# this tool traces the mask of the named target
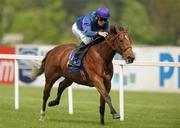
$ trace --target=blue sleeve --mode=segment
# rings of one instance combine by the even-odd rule
[[[97,33],[97,32],[92,31],[91,28],[91,19],[87,16],[86,16],[83,18],[82,25],[84,35],[89,36],[87,37],[92,37],[98,34]]]

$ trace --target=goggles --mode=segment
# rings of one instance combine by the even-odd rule
[[[108,19],[106,18],[98,17],[98,20],[101,21],[107,22]]]

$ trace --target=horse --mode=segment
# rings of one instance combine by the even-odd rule
[[[39,68],[36,67],[34,71],[34,79],[40,75],[44,72],[45,74],[45,84],[43,92],[43,101],[41,110],[40,115],[40,120],[43,121],[45,117],[46,104],[49,97],[51,89],[53,85],[60,77],[64,77],[64,80],[60,82],[57,90],[57,94],[56,98],[48,103],[48,106],[54,106],[59,104],[61,96],[64,90],[68,87],[74,82],[87,86],[96,88],[100,95],[100,105],[99,109],[100,117],[100,122],[103,126],[104,122],[105,104],[106,102],[109,107],[113,119],[117,119],[121,117],[120,116],[113,107],[109,93],[111,89],[111,81],[113,74],[113,65],[112,60],[116,53],[120,54],[126,63],[133,63],[134,55],[131,44],[132,44],[132,40],[128,33],[128,27],[121,27],[115,24],[110,30],[108,36],[98,43],[95,44],[90,47],[89,48],[82,61],[83,65],[82,69],[84,73],[84,77],[81,75],[79,75],[75,72],[69,72],[67,64],[71,53],[75,48],[77,46],[73,44],[62,44],[50,50],[43,59]]]

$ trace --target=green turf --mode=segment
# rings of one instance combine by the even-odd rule
[[[99,115],[98,111],[99,103],[99,94],[94,90],[73,90],[73,96],[74,114],[69,116],[68,111],[67,90],[62,97],[61,105],[51,108],[47,107],[46,118],[45,122],[39,122],[38,118],[41,106],[42,98],[42,92],[43,88],[33,87],[20,87],[20,110],[14,110],[14,86],[0,86],[0,128],[100,128],[102,127],[99,122]],[[118,120],[113,120],[110,113],[109,114],[109,109],[106,104],[105,125],[103,128],[160,128],[180,128],[180,94],[176,93],[154,93],[132,92],[125,92],[125,121],[121,122]],[[113,91],[110,93],[112,100],[113,104],[117,111],[119,107],[119,100],[117,91]],[[54,98],[56,94],[56,89],[52,89],[50,100]]]

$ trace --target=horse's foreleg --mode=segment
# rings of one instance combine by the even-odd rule
[[[100,95],[100,105],[99,109],[100,115],[100,120],[101,124],[104,124],[104,120],[105,106],[105,101],[102,95]],[[111,89],[111,82],[108,80],[107,79],[104,83],[106,91],[109,93]]]
[[[64,79],[63,81],[59,83],[58,89],[57,96],[55,100],[49,102],[48,105],[49,106],[51,107],[52,106],[58,105],[62,94],[64,90],[72,84],[72,81],[68,80],[69,79]]]
[[[111,81],[109,80],[107,80],[104,82],[107,93],[109,94],[109,93],[111,89]],[[113,119],[119,119],[120,117],[120,116],[115,110],[115,109],[111,111],[111,113],[113,117]]]
[[[109,95],[106,91],[102,91],[102,95],[105,101],[108,105],[110,109],[110,111],[112,115],[113,119],[118,119],[121,117],[119,115],[115,110],[113,106],[111,101],[111,97]]]
[[[117,114],[117,113],[113,107],[111,101],[111,99],[108,93],[105,88],[103,81],[103,79],[99,78],[97,78],[94,84],[95,84],[97,89],[104,99],[105,101],[108,105],[110,109],[113,119],[116,119],[120,118],[119,114]]]
[[[105,101],[102,95],[100,95],[100,105],[99,109],[100,117],[100,122],[103,126],[104,124],[104,120],[105,106]]]

